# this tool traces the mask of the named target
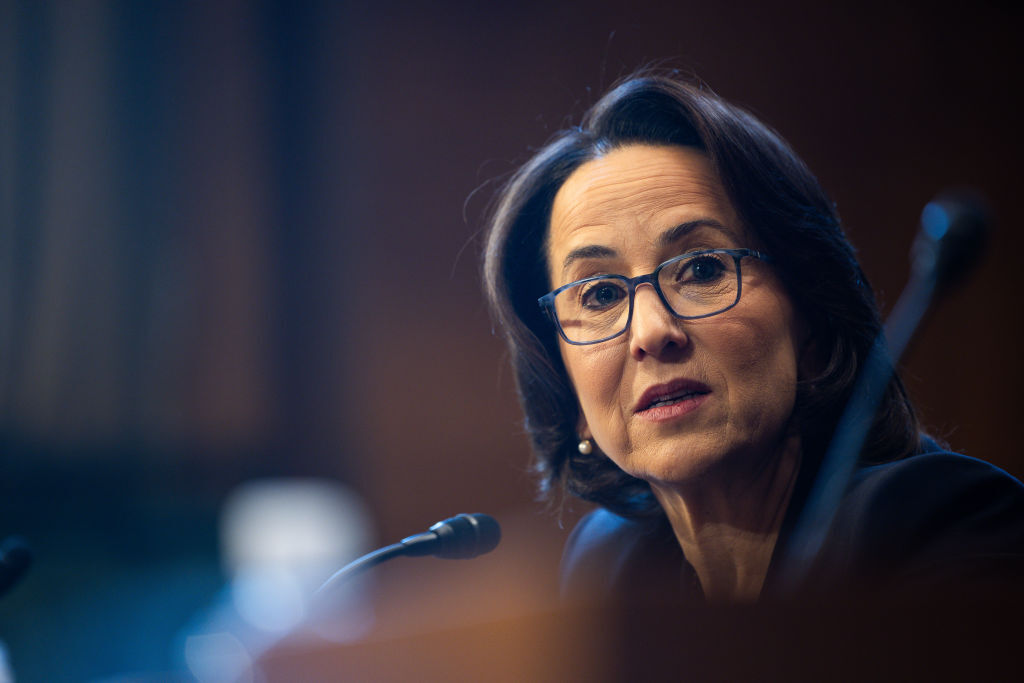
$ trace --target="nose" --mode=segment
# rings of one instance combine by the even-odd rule
[[[629,335],[630,353],[638,360],[646,356],[662,357],[666,354],[683,349],[690,343],[682,321],[671,313],[651,285],[645,283],[637,286],[634,296],[634,306]]]

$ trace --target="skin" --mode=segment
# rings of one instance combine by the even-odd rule
[[[766,262],[744,258],[742,298],[734,308],[710,318],[686,321],[673,317],[649,285],[637,288],[632,322],[625,335],[588,347],[561,343],[561,353],[581,407],[579,431],[626,472],[649,482],[709,599],[752,599],[759,595],[799,467],[800,447],[792,417],[805,334],[787,294]],[[554,199],[546,249],[552,288],[596,274],[643,275],[679,254],[705,248],[757,248],[727,198],[706,157],[694,148],[633,145],[616,149],[579,167],[565,182]],[[637,408],[643,394],[652,387],[681,379],[697,382],[707,391],[666,416]]]

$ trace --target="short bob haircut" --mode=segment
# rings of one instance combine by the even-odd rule
[[[746,111],[723,100],[702,87],[663,73],[639,73],[619,83],[586,113],[580,126],[561,132],[520,168],[499,191],[490,219],[483,261],[484,284],[493,315],[506,337],[543,495],[558,488],[629,518],[661,514],[647,483],[624,472],[601,453],[581,454],[578,449],[579,405],[559,352],[557,332],[538,305],[537,299],[552,289],[544,250],[553,199],[564,181],[581,165],[616,148],[634,144],[687,146],[702,151],[710,161],[742,223],[756,243],[747,245],[770,254],[773,268],[808,327],[822,369],[818,377],[799,377],[795,415],[803,450],[803,466],[816,471],[857,376],[882,325],[872,291],[843,232],[835,208],[810,170],[777,133]],[[919,450],[917,419],[899,377],[892,376],[860,457],[864,462],[881,462],[905,457]]]

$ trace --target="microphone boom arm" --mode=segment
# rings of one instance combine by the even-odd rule
[[[428,531],[410,536],[397,543],[378,549],[355,560],[342,568],[325,581],[313,595],[320,596],[324,595],[354,576],[388,560],[402,555],[411,556],[433,555],[449,559],[468,559],[491,551],[499,544],[501,536],[500,526],[493,517],[481,513],[460,514],[432,525]]]

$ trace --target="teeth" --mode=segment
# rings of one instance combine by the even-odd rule
[[[694,392],[687,392],[682,394],[665,397],[657,400],[652,403],[648,408],[658,407],[675,403],[695,395],[697,394]]]

